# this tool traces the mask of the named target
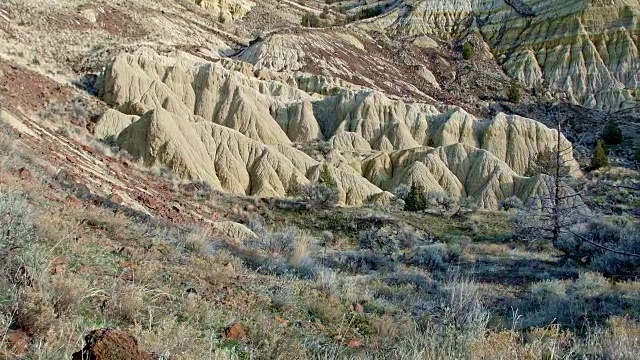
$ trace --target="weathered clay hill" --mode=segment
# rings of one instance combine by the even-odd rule
[[[389,99],[384,94],[322,77],[299,74],[290,75],[267,71],[252,70],[251,65],[230,60],[209,62],[184,53],[162,56],[146,48],[131,54],[120,54],[107,66],[99,82],[101,96],[113,109],[106,112],[94,130],[96,137],[112,139],[147,166],[166,166],[183,179],[208,181],[214,188],[238,194],[281,197],[294,193],[300,185],[316,180],[323,166],[328,166],[340,189],[342,202],[347,205],[358,205],[373,201],[387,201],[393,197],[387,192],[402,183],[418,182],[430,191],[445,191],[460,198],[473,197],[485,208],[496,208],[500,200],[514,195],[526,200],[549,189],[544,177],[527,178],[522,176],[530,161],[543,149],[556,144],[556,132],[533,120],[500,114],[489,120],[478,119],[455,106],[444,112],[431,105]],[[300,150],[305,144],[326,140],[333,149],[324,159],[313,158]],[[575,173],[578,166],[568,151],[565,159]],[[571,147],[570,143],[562,136],[562,147]]]
[[[349,79],[354,72],[363,75],[361,81],[373,87],[406,95],[425,100],[433,88],[452,77],[459,81],[462,74],[448,74],[445,67],[452,61],[442,50],[442,45],[470,41],[476,45],[476,50],[486,55],[503,69],[507,75],[514,77],[531,89],[549,87],[565,91],[571,103],[603,110],[616,110],[630,106],[638,98],[639,36],[640,1],[636,0],[507,0],[440,0],[406,1],[388,4],[380,9],[381,15],[358,21],[347,26],[345,33],[340,28],[304,35],[293,32],[279,32],[264,37],[239,54],[239,58],[262,67],[278,70],[316,70]],[[380,51],[384,45],[379,41],[373,47],[371,36],[376,33],[383,35],[392,46]],[[497,83],[492,91],[500,90],[501,73],[485,66],[479,71],[495,74]],[[349,60],[349,55],[357,55],[365,60],[357,63]],[[419,49],[410,54],[405,50],[412,47]],[[390,61],[393,56],[400,57],[399,61]],[[407,76],[408,69],[414,78]],[[340,58],[337,62],[331,54]],[[380,77],[373,76],[380,71]]]

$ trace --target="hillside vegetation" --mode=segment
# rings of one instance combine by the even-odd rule
[[[640,351],[640,133],[637,95],[639,3],[635,0],[600,1],[478,0],[397,1],[191,0],[7,0],[0,3],[0,259],[0,359],[144,360],[214,359],[635,359]]]

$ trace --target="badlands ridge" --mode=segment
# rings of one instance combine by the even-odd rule
[[[255,68],[251,64],[229,59],[206,61],[181,51],[164,57],[149,49],[140,49],[134,53],[118,55],[105,69],[99,81],[100,96],[113,108],[104,114],[95,128],[96,137],[112,140],[146,165],[168,167],[182,179],[207,181],[216,189],[233,193],[269,197],[282,197],[294,194],[300,185],[317,180],[323,167],[327,167],[338,185],[342,204],[351,206],[392,200],[391,190],[401,184],[420,183],[427,191],[446,192],[460,199],[471,197],[483,208],[496,209],[501,200],[515,195],[524,201],[549,193],[549,179],[543,175],[523,177],[529,163],[544,149],[555,145],[558,133],[531,119],[499,113],[491,119],[478,119],[458,107],[451,106],[442,111],[431,105],[390,99],[382,93],[327,77],[298,73],[284,73]],[[330,149],[322,155],[302,150],[325,141]],[[571,151],[567,151],[564,159],[575,175],[580,171]],[[562,148],[568,148],[572,145],[561,135]]]

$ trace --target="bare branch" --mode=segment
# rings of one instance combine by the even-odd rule
[[[568,232],[582,240],[604,250],[618,254],[627,256],[632,257],[636,257],[640,258],[640,254],[629,253],[613,249],[593,241],[568,229],[564,229]]]
[[[635,191],[640,191],[640,187],[636,187],[621,185],[616,185],[605,182],[601,182],[601,184],[611,187],[619,189],[625,189]]]

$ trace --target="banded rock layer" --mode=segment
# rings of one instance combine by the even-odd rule
[[[142,48],[135,53],[118,55],[106,68],[100,83],[102,97],[114,108],[105,113],[95,128],[95,135],[101,138],[113,137],[120,146],[149,166],[166,166],[183,179],[207,181],[216,189],[239,194],[279,197],[294,193],[299,186],[318,179],[322,166],[327,166],[339,187],[342,204],[353,205],[390,198],[388,191],[402,183],[418,182],[431,191],[446,191],[460,198],[473,197],[485,208],[496,208],[500,200],[515,195],[524,200],[549,191],[544,177],[527,178],[522,176],[529,163],[542,150],[557,143],[557,133],[537,122],[522,117],[499,114],[492,119],[481,120],[454,106],[444,113],[431,105],[391,100],[381,93],[352,86],[342,87],[330,80],[302,74],[277,76],[274,72],[249,71],[247,65],[228,60],[209,62],[182,54],[166,57]],[[315,159],[296,148],[316,141],[327,141],[334,150],[324,159]],[[578,167],[569,150],[564,159],[574,173],[578,174]],[[561,136],[561,147],[570,148],[571,144]]]
[[[547,0],[429,0],[408,4],[387,16],[394,18],[393,31],[407,35],[427,35],[445,39],[458,38],[469,32],[478,32],[489,45],[492,52],[505,71],[531,88],[546,83],[567,93],[571,102],[593,108],[608,110],[623,108],[638,97],[640,62],[638,58],[640,27],[640,2],[636,0],[571,0],[567,1]]]
[[[371,33],[383,32],[395,39],[415,39],[414,44],[437,49],[439,43],[457,41],[470,35],[477,36],[508,75],[518,79],[529,88],[549,86],[565,91],[571,103],[601,110],[615,110],[632,106],[639,97],[640,75],[639,44],[640,28],[640,0],[405,0],[390,8],[383,15],[360,21],[343,32],[321,31],[303,35],[276,33],[254,43],[240,54],[239,58],[261,67],[280,70],[320,67],[323,71],[345,78],[364,78],[363,85],[396,93],[404,92],[419,100],[428,100],[424,92],[431,85],[438,89],[438,79],[433,77],[433,69],[418,56],[406,62],[416,68],[412,72],[415,76],[424,78],[425,86],[404,79],[404,83],[393,78],[403,79],[398,63],[389,63],[382,54],[369,59],[367,52],[376,51],[375,46],[367,46],[367,39]],[[382,82],[373,75],[377,72],[381,72]],[[340,61],[332,60],[331,55],[340,56]]]

